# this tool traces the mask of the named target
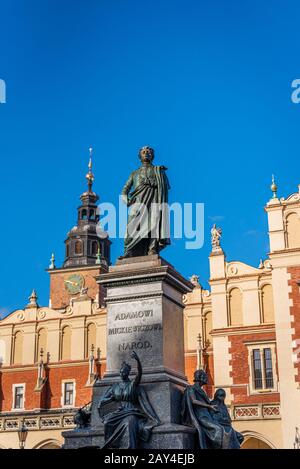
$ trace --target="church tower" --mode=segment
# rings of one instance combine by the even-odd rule
[[[64,263],[64,267],[73,267],[87,265],[103,264],[107,266],[110,264],[110,242],[107,236],[99,237],[99,216],[97,213],[97,202],[99,199],[98,195],[92,190],[94,179],[94,175],[92,171],[92,148],[90,148],[90,159],[88,167],[89,169],[86,176],[88,188],[80,197],[81,203],[77,210],[78,214],[77,219],[77,224],[69,231],[68,236],[65,242],[66,248],[66,254]]]
[[[99,197],[93,190],[94,175],[92,171],[92,150],[90,147],[90,158],[88,166],[88,173],[86,174],[87,184],[87,190],[80,195],[81,204],[77,209],[77,223],[68,233],[65,242],[65,259],[62,268],[56,268],[53,255],[51,260],[51,264],[48,270],[50,277],[50,306],[54,309],[63,309],[69,306],[71,302],[78,300],[84,296],[88,299],[103,304],[104,290],[96,283],[96,277],[102,273],[107,272],[110,264],[110,247],[111,243],[106,232],[101,231],[99,223],[99,215],[97,212],[97,204]]]

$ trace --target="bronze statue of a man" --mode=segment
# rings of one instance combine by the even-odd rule
[[[130,209],[124,246],[124,254],[121,258],[158,254],[166,245],[170,244],[168,200],[169,183],[165,172],[167,168],[163,166],[155,166],[152,164],[154,157],[154,150],[147,145],[139,150],[139,157],[141,161],[141,166],[136,170],[131,173],[122,191],[122,197],[124,201]]]

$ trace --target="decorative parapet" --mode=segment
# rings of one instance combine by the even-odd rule
[[[239,420],[260,419],[281,419],[280,412],[280,404],[255,404],[253,405],[241,405],[231,406],[229,409],[232,420]]]
[[[43,415],[42,413],[33,415],[27,414],[25,417],[24,414],[10,416],[8,415],[2,417],[0,416],[0,432],[14,431],[18,431],[23,422],[28,430],[32,431],[37,430],[62,429],[70,429],[75,427],[74,418],[75,410],[62,414],[57,412],[51,413],[47,412],[47,415]]]

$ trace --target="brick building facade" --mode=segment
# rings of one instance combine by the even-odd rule
[[[227,401],[235,427],[245,435],[244,448],[293,448],[296,432],[300,422],[300,288],[300,190],[286,198],[277,198],[277,186],[273,183],[271,187],[274,195],[265,207],[268,218],[270,251],[265,260],[256,268],[237,261],[228,262],[221,246],[214,247],[209,258],[210,268],[210,291],[203,291],[199,283],[185,299],[187,373],[190,379],[196,363],[195,356],[201,352],[210,377],[211,391],[219,386],[225,388],[227,395]],[[200,324],[201,343],[196,342]]]

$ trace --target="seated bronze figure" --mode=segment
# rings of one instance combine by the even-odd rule
[[[130,380],[129,375],[132,367],[124,361],[120,370],[121,382],[116,383],[109,387],[100,401],[98,407],[99,414],[104,423],[105,443],[103,448],[135,449],[139,447],[142,441],[148,441],[151,435],[152,429],[160,423],[159,419],[156,414],[149,401],[146,392],[140,384],[142,373],[142,365],[136,353],[132,352],[131,357],[137,360],[138,372],[134,380]],[[115,403],[116,410],[112,410],[109,404]],[[109,407],[109,411],[105,413],[105,406]]]
[[[233,430],[240,445],[244,440],[244,436],[240,433],[236,431],[232,428],[232,423],[230,415],[227,407],[225,403],[226,393],[224,389],[220,388],[215,391],[214,398],[212,401],[212,405],[216,407],[218,411],[213,414],[214,420],[222,426],[227,434],[230,434],[231,430]]]
[[[207,373],[203,370],[197,370],[194,374],[194,385],[187,386],[183,399],[182,418],[183,424],[194,426],[198,432],[198,446],[202,449],[239,449],[242,435],[235,431],[231,425],[230,417],[225,415],[223,404],[219,402],[219,393],[215,396],[215,400],[211,401],[201,386],[207,384]]]

